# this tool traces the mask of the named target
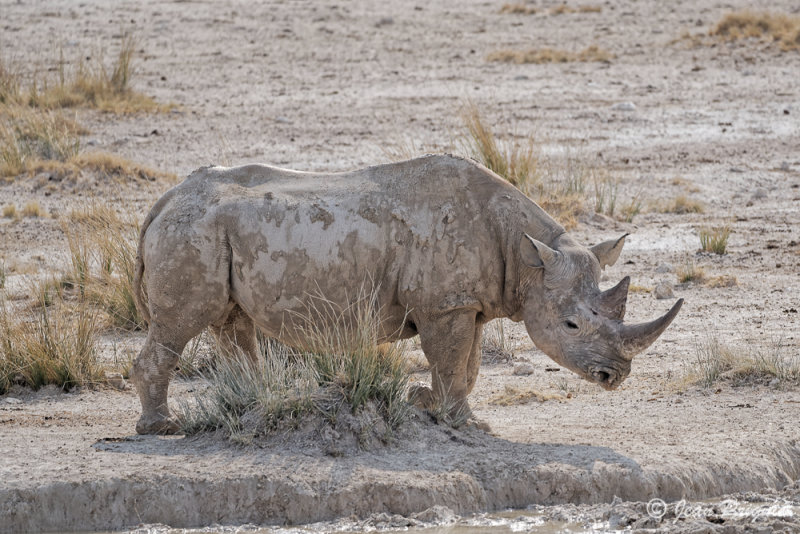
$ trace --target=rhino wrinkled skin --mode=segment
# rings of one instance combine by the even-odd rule
[[[144,410],[136,428],[139,433],[173,432],[178,429],[167,407],[168,384],[180,353],[188,341],[209,327],[223,345],[235,344],[253,359],[257,351],[255,328],[290,345],[293,339],[290,315],[303,312],[308,295],[319,294],[344,307],[366,281],[373,282],[382,315],[383,342],[418,335],[432,371],[432,387],[424,403],[449,395],[462,410],[479,372],[483,324],[498,317],[524,322],[533,343],[559,364],[608,389],[616,388],[629,374],[632,356],[650,345],[675,317],[683,301],[678,301],[666,315],[647,324],[627,325],[623,321],[629,278],[603,293],[597,288],[601,269],[617,261],[626,236],[587,248],[578,244],[559,224],[513,186],[479,164],[456,157],[437,155],[345,173],[326,174],[300,172],[259,165],[202,168],[165,194],[154,206],[141,228],[135,285],[138,306],[149,323],[148,338],[131,371]]]

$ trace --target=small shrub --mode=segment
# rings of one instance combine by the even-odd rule
[[[687,258],[682,265],[679,266],[676,270],[676,274],[680,283],[695,282],[699,282],[704,280],[706,275],[704,269],[700,266],[696,265],[695,261],[691,258]]]
[[[800,16],[777,13],[745,11],[740,11],[728,14],[720,20],[710,33],[721,40],[732,41],[751,38],[755,38],[776,43],[784,51],[800,49]]]
[[[707,252],[712,252],[721,255],[726,253],[728,239],[731,232],[731,227],[726,225],[721,227],[708,227],[700,229],[699,234],[701,249]]]
[[[529,49],[524,51],[508,49],[495,51],[489,54],[486,59],[491,62],[498,62],[522,64],[531,63],[535,64],[554,63],[581,62],[610,62],[614,56],[607,51],[595,45],[592,45],[578,52],[573,52],[551,48]]]
[[[3,217],[8,218],[17,218],[18,214],[16,206],[14,204],[10,204],[3,207],[2,213]]]

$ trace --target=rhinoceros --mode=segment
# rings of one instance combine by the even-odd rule
[[[419,335],[421,346],[433,372],[427,402],[449,396],[460,409],[468,409],[467,397],[478,377],[483,324],[500,317],[523,322],[534,344],[556,362],[606,389],[614,389],[630,374],[632,357],[653,343],[678,314],[681,299],[666,314],[650,323],[623,324],[630,277],[604,292],[597,287],[602,269],[617,262],[626,236],[586,247],[579,244],[553,218],[516,188],[478,163],[449,155],[433,155],[407,161],[333,174],[301,172],[256,164],[230,168],[210,167],[199,169],[157,201],[141,227],[134,284],[138,307],[150,326],[144,346],[130,373],[142,403],[142,414],[135,428],[140,433],[166,433],[178,430],[167,404],[169,381],[185,344],[208,327],[223,341],[256,358],[256,328],[291,345],[295,339],[286,317],[301,310],[308,295],[318,293],[344,308],[366,279],[375,282],[385,342]]]

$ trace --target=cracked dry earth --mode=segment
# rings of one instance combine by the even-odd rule
[[[696,367],[698,347],[714,338],[739,351],[775,350],[797,362],[800,295],[800,92],[797,88],[800,55],[758,41],[695,47],[679,37],[686,31],[704,35],[726,12],[747,7],[798,14],[793,1],[602,2],[599,11],[548,15],[555,3],[535,2],[535,15],[500,14],[500,1],[215,2],[0,1],[0,45],[4,55],[31,70],[45,70],[59,45],[67,58],[115,50],[122,29],[133,30],[140,39],[134,86],[161,101],[179,104],[173,113],[119,116],[78,109],[75,116],[89,131],[83,143],[182,176],[202,165],[259,162],[306,170],[344,170],[387,161],[393,146],[420,153],[461,150],[458,104],[471,98],[501,139],[534,135],[548,157],[580,157],[620,177],[619,199],[640,198],[643,209],[630,223],[603,216],[584,215],[574,233],[585,244],[631,232],[619,263],[606,271],[605,288],[629,274],[640,291],[630,294],[629,320],[643,320],[664,312],[669,304],[649,291],[661,282],[686,301],[680,316],[656,344],[634,361],[632,374],[619,390],[607,393],[558,368],[532,346],[521,324],[503,324],[513,358],[485,363],[470,401],[478,417],[492,425],[492,434],[444,429],[420,416],[393,446],[336,459],[278,438],[263,448],[238,448],[213,439],[136,437],[133,430],[139,407],[134,391],[98,388],[70,393],[14,391],[0,401],[0,532],[125,528],[144,522],[183,526],[306,523],[358,516],[347,528],[373,528],[361,520],[382,513],[412,516],[439,504],[460,515],[534,504],[555,532],[569,524],[670,532],[796,532],[796,519],[774,518],[768,523],[703,521],[649,521],[643,507],[651,498],[697,500],[744,492],[797,504],[796,480],[800,477],[800,391],[793,381],[723,379],[709,388],[690,384],[684,376]],[[89,176],[76,183],[54,183],[44,174],[0,184],[0,205],[36,200],[53,216],[0,221],[0,257],[7,268],[6,295],[24,303],[29,280],[62,270],[68,259],[58,216],[81,202],[100,200],[143,214],[169,183],[109,185]],[[614,54],[609,63],[503,64],[484,60],[494,50],[548,47],[578,51],[594,43]],[[726,255],[699,253],[698,228],[728,224],[732,230]],[[736,284],[680,283],[676,271],[690,259],[705,269],[707,278],[734,277]],[[141,335],[108,334],[105,356],[142,346]],[[703,203],[703,213],[662,213],[659,207],[682,195]],[[171,392],[175,399],[198,385],[179,381]],[[532,390],[551,400],[523,400]],[[513,372],[522,362],[531,364],[522,376]],[[434,513],[430,525],[447,523]]]

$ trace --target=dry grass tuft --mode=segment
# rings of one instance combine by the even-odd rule
[[[476,105],[469,101],[462,110],[462,117],[467,130],[465,146],[467,153],[491,170],[507,180],[536,202],[546,211],[569,229],[577,225],[578,216],[586,212],[589,183],[594,186],[594,207],[596,211],[630,221],[641,210],[641,203],[637,196],[623,204],[622,210],[616,211],[619,180],[604,169],[595,167],[572,157],[557,159],[544,157],[531,136],[521,142],[517,141],[504,143],[497,138],[482,117]]]
[[[490,128],[482,118],[479,110],[474,103],[470,102],[463,107],[461,114],[468,133],[469,150],[489,169],[506,179],[525,194],[529,194],[531,189],[539,180],[539,155],[537,147],[533,139],[529,138],[524,142],[511,144],[503,146],[497,139]]]
[[[523,390],[506,385],[504,392],[496,395],[489,400],[489,404],[499,406],[511,406],[531,403],[531,401],[544,402],[551,400],[563,400],[566,398],[560,394],[544,393],[533,389]]]
[[[691,199],[684,195],[679,195],[670,202],[660,205],[656,209],[662,213],[688,214],[689,213],[704,213],[704,207],[701,202]]]
[[[79,299],[102,309],[110,326],[127,330],[137,330],[143,328],[144,322],[135,305],[133,294],[133,280],[135,268],[135,257],[138,241],[139,229],[136,216],[130,213],[120,217],[110,206],[101,204],[74,210],[62,226],[70,250],[71,268],[62,281],[62,285]]]
[[[632,283],[632,284],[629,285],[629,292],[638,293],[651,293],[654,289],[650,287]]]
[[[32,315],[23,314],[11,309],[5,301],[0,301],[0,394],[6,393],[11,385],[20,385],[37,389],[48,384],[54,384],[66,390],[76,386],[83,386],[98,383],[102,379],[96,344],[98,329],[97,314],[90,307],[81,305],[73,306],[60,299],[53,300],[49,289],[44,288],[39,291],[39,304],[31,309]]]
[[[731,228],[727,225],[719,227],[709,227],[701,228],[699,232],[700,244],[703,251],[716,253],[717,254],[722,255],[726,253],[728,239],[731,233]]]
[[[756,12],[747,10],[728,14],[711,30],[710,34],[722,40],[731,41],[753,38],[776,43],[784,51],[800,49],[800,16],[780,13]]]
[[[513,348],[510,340],[506,333],[502,319],[496,319],[484,325],[482,340],[482,362],[487,363],[509,362],[513,359]]]
[[[564,50],[549,48],[521,50],[504,49],[492,52],[486,57],[486,61],[522,64],[534,63],[532,64],[581,62],[610,62],[614,57],[611,53],[595,45],[592,45],[576,53]]]
[[[378,350],[382,330],[376,292],[362,290],[350,306],[341,307],[319,295],[309,298],[305,312],[292,318],[298,342],[309,350],[301,352],[291,351],[278,344],[262,345],[262,357],[255,363],[240,355],[219,359],[215,367],[206,374],[209,386],[196,395],[192,403],[182,404],[180,417],[185,431],[190,434],[206,431],[221,431],[232,440],[246,442],[285,426],[294,426],[300,418],[313,413],[322,413],[333,426],[345,410],[356,416],[379,413],[382,424],[361,428],[364,433],[373,433],[381,425],[380,438],[384,438],[406,420],[410,409],[405,397],[409,375],[404,355],[404,344],[396,343]]]
[[[561,4],[550,9],[549,14],[555,16],[571,13],[598,13],[602,11],[602,7],[594,5],[582,5],[577,7],[573,7],[566,4]]]
[[[23,107],[3,104],[0,108],[0,176],[6,177],[19,175],[29,170],[37,162],[48,160],[64,162],[77,155],[80,149],[79,135],[83,132],[82,128],[73,121],[56,112],[35,110]]]
[[[17,209],[15,204],[10,204],[3,207],[2,213],[3,217],[7,218],[11,218],[13,219],[18,217]]]
[[[48,109],[79,107],[87,107],[120,114],[143,112],[161,112],[170,110],[172,106],[159,105],[152,98],[132,90],[131,83],[134,72],[136,37],[127,34],[121,41],[119,51],[109,70],[100,57],[94,64],[88,64],[82,59],[78,60],[73,69],[68,68],[61,52],[55,71],[55,77],[33,79],[26,93],[17,83],[17,94],[12,99],[18,103],[33,107]]]
[[[31,217],[42,218],[47,217],[47,213],[36,200],[31,200],[26,203],[23,207],[21,211],[22,217]]]
[[[501,14],[522,14],[527,15],[536,14],[538,10],[536,7],[520,3],[513,3],[515,4],[505,3],[498,12]]]
[[[736,349],[720,340],[718,336],[709,335],[705,340],[696,346],[694,359],[685,365],[682,381],[686,384],[693,384],[708,388],[722,381],[728,381],[735,386],[743,386],[767,383],[771,386],[782,387],[785,383],[800,381],[800,356],[790,352],[784,344],[774,341],[763,346],[746,344],[747,349]]]
[[[705,286],[713,288],[723,288],[734,287],[738,286],[738,281],[735,276],[726,274],[709,278],[705,282]]]
[[[706,276],[704,269],[696,264],[693,259],[687,258],[682,265],[676,269],[676,274],[680,283],[695,282],[701,282],[705,280]]]

